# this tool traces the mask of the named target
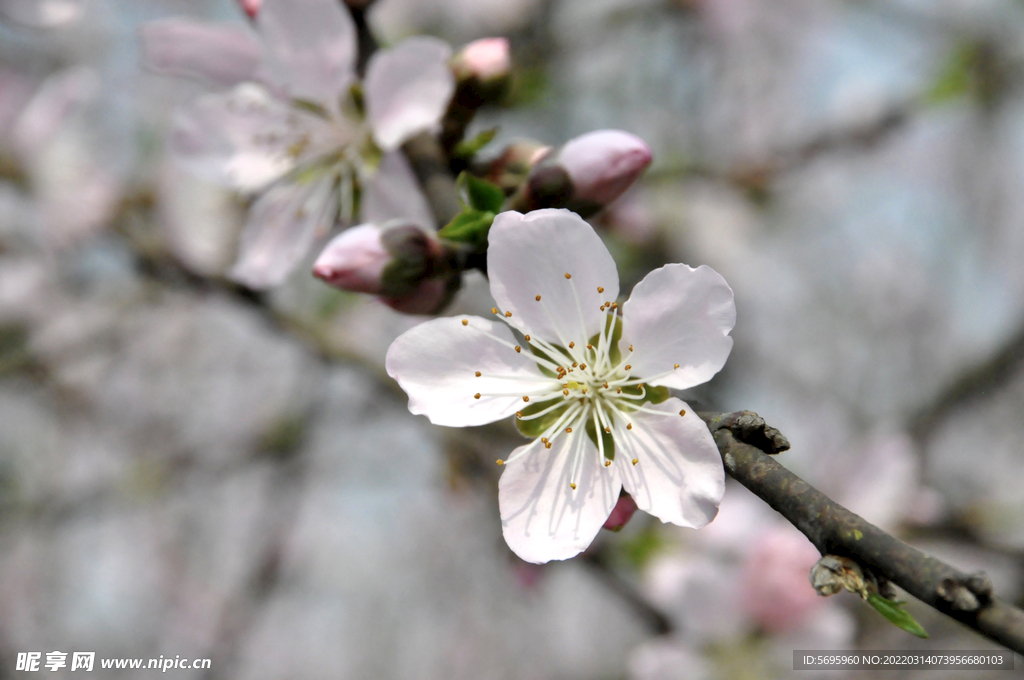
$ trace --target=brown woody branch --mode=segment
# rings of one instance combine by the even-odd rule
[[[1024,612],[994,596],[991,584],[983,574],[968,575],[910,546],[843,507],[788,470],[769,456],[789,448],[788,441],[753,412],[744,411],[730,414],[700,414],[711,430],[723,459],[727,473],[770,505],[805,535],[823,555],[830,554],[851,558],[875,574],[897,585],[926,604],[1016,652],[1024,654]]]

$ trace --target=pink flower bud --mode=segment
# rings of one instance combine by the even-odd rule
[[[574,185],[573,202],[602,206],[607,205],[629,188],[653,160],[651,150],[643,140],[632,134],[617,130],[602,130],[588,133],[570,140],[558,151],[555,161],[567,171]]]
[[[634,499],[629,495],[622,495],[618,500],[611,513],[603,526],[603,528],[618,532],[631,518],[638,508]]]
[[[470,43],[459,53],[455,56],[452,62],[452,67],[458,78],[475,77],[483,82],[488,82],[506,78],[511,70],[511,61],[509,43],[506,38],[483,38]]]
[[[262,0],[237,0],[243,11],[251,18],[255,18],[262,4]]]
[[[329,242],[315,262],[313,269],[313,275],[340,289],[355,292],[377,294],[381,292],[383,270],[393,257],[384,246],[381,240],[382,228],[372,224],[365,224],[346,230]]]
[[[768,633],[783,633],[799,627],[824,602],[808,583],[808,574],[820,556],[811,543],[795,529],[787,526],[766,531],[751,547],[742,575],[742,590],[744,606],[750,616]]]

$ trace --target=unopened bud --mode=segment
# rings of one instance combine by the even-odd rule
[[[507,38],[484,38],[469,43],[452,59],[451,66],[457,80],[476,79],[482,84],[487,85],[507,80],[512,68],[509,44]]]
[[[241,8],[251,19],[256,17],[262,5],[262,0],[236,0]]]
[[[439,311],[454,295],[460,284],[459,272],[449,265],[448,253],[441,242],[416,225],[404,224],[388,227],[366,224],[345,231],[329,243],[314,264],[313,274],[331,285],[346,291],[379,295],[381,300],[396,310],[413,314],[427,314]]]
[[[490,162],[485,178],[501,187],[507,193],[513,191],[525,182],[532,169],[536,165],[551,151],[551,147],[532,140],[521,140],[509,144],[497,158]]]
[[[572,202],[589,211],[593,211],[609,204],[629,188],[650,164],[652,159],[651,150],[643,140],[632,134],[617,130],[602,130],[585,134],[568,141],[556,154],[554,162],[566,170],[574,187]]]
[[[329,242],[317,259],[313,267],[313,274],[331,285],[343,290],[362,293],[379,294],[382,290],[382,278],[384,270],[393,257],[382,242],[382,228],[372,224],[365,224],[346,230]]]
[[[637,504],[631,495],[621,495],[608,518],[602,527],[616,532],[621,530],[624,525],[629,521],[637,509]]]
[[[528,193],[531,209],[566,206],[574,197],[574,184],[567,170],[561,166],[544,163],[534,169],[529,178],[527,185]]]

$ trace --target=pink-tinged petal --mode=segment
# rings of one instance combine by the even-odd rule
[[[436,130],[454,91],[454,78],[447,63],[451,56],[451,49],[444,41],[428,37],[416,37],[405,40],[396,47],[378,52],[370,59],[364,83],[367,114],[377,144],[386,151],[393,151],[419,132]]]
[[[490,230],[487,257],[491,293],[502,312],[513,312],[509,321],[524,332],[555,343],[584,343],[599,331],[607,315],[599,309],[607,301],[614,301],[618,295],[618,276],[614,261],[594,229],[575,213],[562,209],[543,209],[523,215],[514,211],[503,212],[496,217]]]
[[[556,162],[568,172],[574,187],[573,199],[601,206],[611,203],[635,182],[651,162],[652,154],[647,144],[637,136],[620,130],[601,130],[585,134],[568,141],[557,154]]]
[[[260,45],[255,36],[246,27],[231,25],[217,25],[180,18],[171,18],[145,23],[140,30],[143,66],[155,72],[168,75],[202,77],[220,86],[231,86],[252,78],[260,62]]]
[[[85,104],[95,98],[99,88],[99,79],[94,70],[81,66],[67,69],[47,78],[22,110],[12,131],[12,139],[15,150],[24,158],[30,158],[55,137],[68,120]]]
[[[735,325],[736,315],[733,292],[721,275],[705,265],[694,269],[684,264],[669,264],[652,272],[636,285],[629,299],[623,306],[623,337],[620,347],[632,344],[634,349],[631,359],[633,375],[651,378],[649,384],[685,389],[708,381],[723,367],[732,349],[733,341],[728,334]]]
[[[634,498],[639,508],[667,522],[686,527],[700,528],[708,524],[716,515],[724,493],[725,483],[724,467],[717,447],[705,423],[686,404],[675,397],[657,405],[646,404],[646,408],[662,412],[666,415],[635,412],[626,416],[634,426],[616,439],[615,467],[619,467],[624,487]],[[679,416],[680,410],[685,410],[685,416]]]
[[[309,146],[310,133],[305,124],[313,125],[312,116],[293,111],[262,88],[252,84],[243,84],[228,92],[203,96],[176,112],[169,142],[172,155],[188,169],[206,180],[223,184],[242,191],[255,191],[280,177],[296,165],[295,150]]]
[[[538,563],[571,558],[588,547],[609,516],[618,499],[622,484],[615,466],[605,467],[595,446],[582,431],[570,435],[563,433],[552,438],[552,449],[547,449],[540,439],[519,448],[512,453],[499,481],[499,506],[505,540],[514,553],[527,562]],[[570,487],[577,444],[582,444],[583,449],[576,478],[576,490]]]
[[[256,20],[265,48],[264,55],[268,78],[277,85],[286,89],[290,96],[317,101],[326,106],[336,107],[339,94],[347,90],[354,76],[357,45],[356,29],[347,9],[338,0],[264,0]]]
[[[450,298],[448,290],[448,278],[429,278],[420,282],[412,293],[401,298],[393,297],[381,297],[382,301],[394,310],[408,314],[424,315],[437,313]]]
[[[385,154],[376,171],[363,182],[361,217],[364,221],[379,224],[384,224],[392,220],[401,219],[426,228],[435,228],[434,219],[418,182],[404,154],[398,151]]]
[[[458,53],[452,61],[452,70],[461,78],[475,77],[482,82],[490,82],[508,77],[512,67],[509,40],[501,37],[479,39],[468,44]]]
[[[473,316],[433,319],[412,328],[394,341],[388,351],[385,364],[388,374],[395,379],[409,396],[409,409],[413,414],[424,415],[434,424],[455,427],[481,425],[510,416],[523,407],[522,395],[535,394],[553,382],[544,377],[526,352],[518,353],[505,343],[516,345],[516,340],[506,325]]]
[[[255,18],[259,11],[262,4],[262,0],[237,0],[239,5],[249,18]]]
[[[230,274],[233,279],[251,288],[262,289],[281,284],[308,253],[318,233],[326,231],[333,223],[337,208],[337,200],[331,176],[308,184],[281,183],[272,187],[257,199],[250,209],[249,216],[242,234],[238,258]]]
[[[373,224],[364,224],[344,231],[329,242],[318,257],[313,266],[313,275],[342,290],[362,293],[377,294],[381,292],[383,270],[391,260],[392,256],[381,242],[381,228]]]

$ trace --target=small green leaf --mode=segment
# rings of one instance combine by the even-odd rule
[[[558,408],[540,417],[529,420],[516,419],[517,428],[525,436],[533,438],[539,437],[560,418],[564,412],[565,408]],[[531,403],[520,411],[524,417],[533,415],[555,404],[561,399],[553,399],[543,402]],[[566,408],[570,405],[570,401],[565,401]]]
[[[974,71],[978,56],[978,45],[971,43],[962,43],[952,51],[926,95],[927,100],[934,104],[943,103],[960,97],[970,93],[974,79]]]
[[[928,638],[928,634],[922,626],[913,618],[911,614],[902,608],[904,602],[889,600],[876,593],[870,593],[867,602],[872,606],[883,616],[896,626],[920,638]]]
[[[471,208],[467,208],[438,232],[438,237],[445,240],[471,244],[478,250],[486,249],[488,232],[495,216],[494,212],[484,212]]]
[[[453,158],[465,159],[469,159],[477,153],[484,147],[492,141],[498,132],[498,128],[494,127],[481,132],[471,139],[461,141],[455,147],[452,152]]]
[[[461,172],[457,180],[457,185],[465,196],[465,202],[472,208],[478,211],[496,213],[500,212],[505,200],[504,192],[496,185],[486,180],[474,176],[466,172]]]

